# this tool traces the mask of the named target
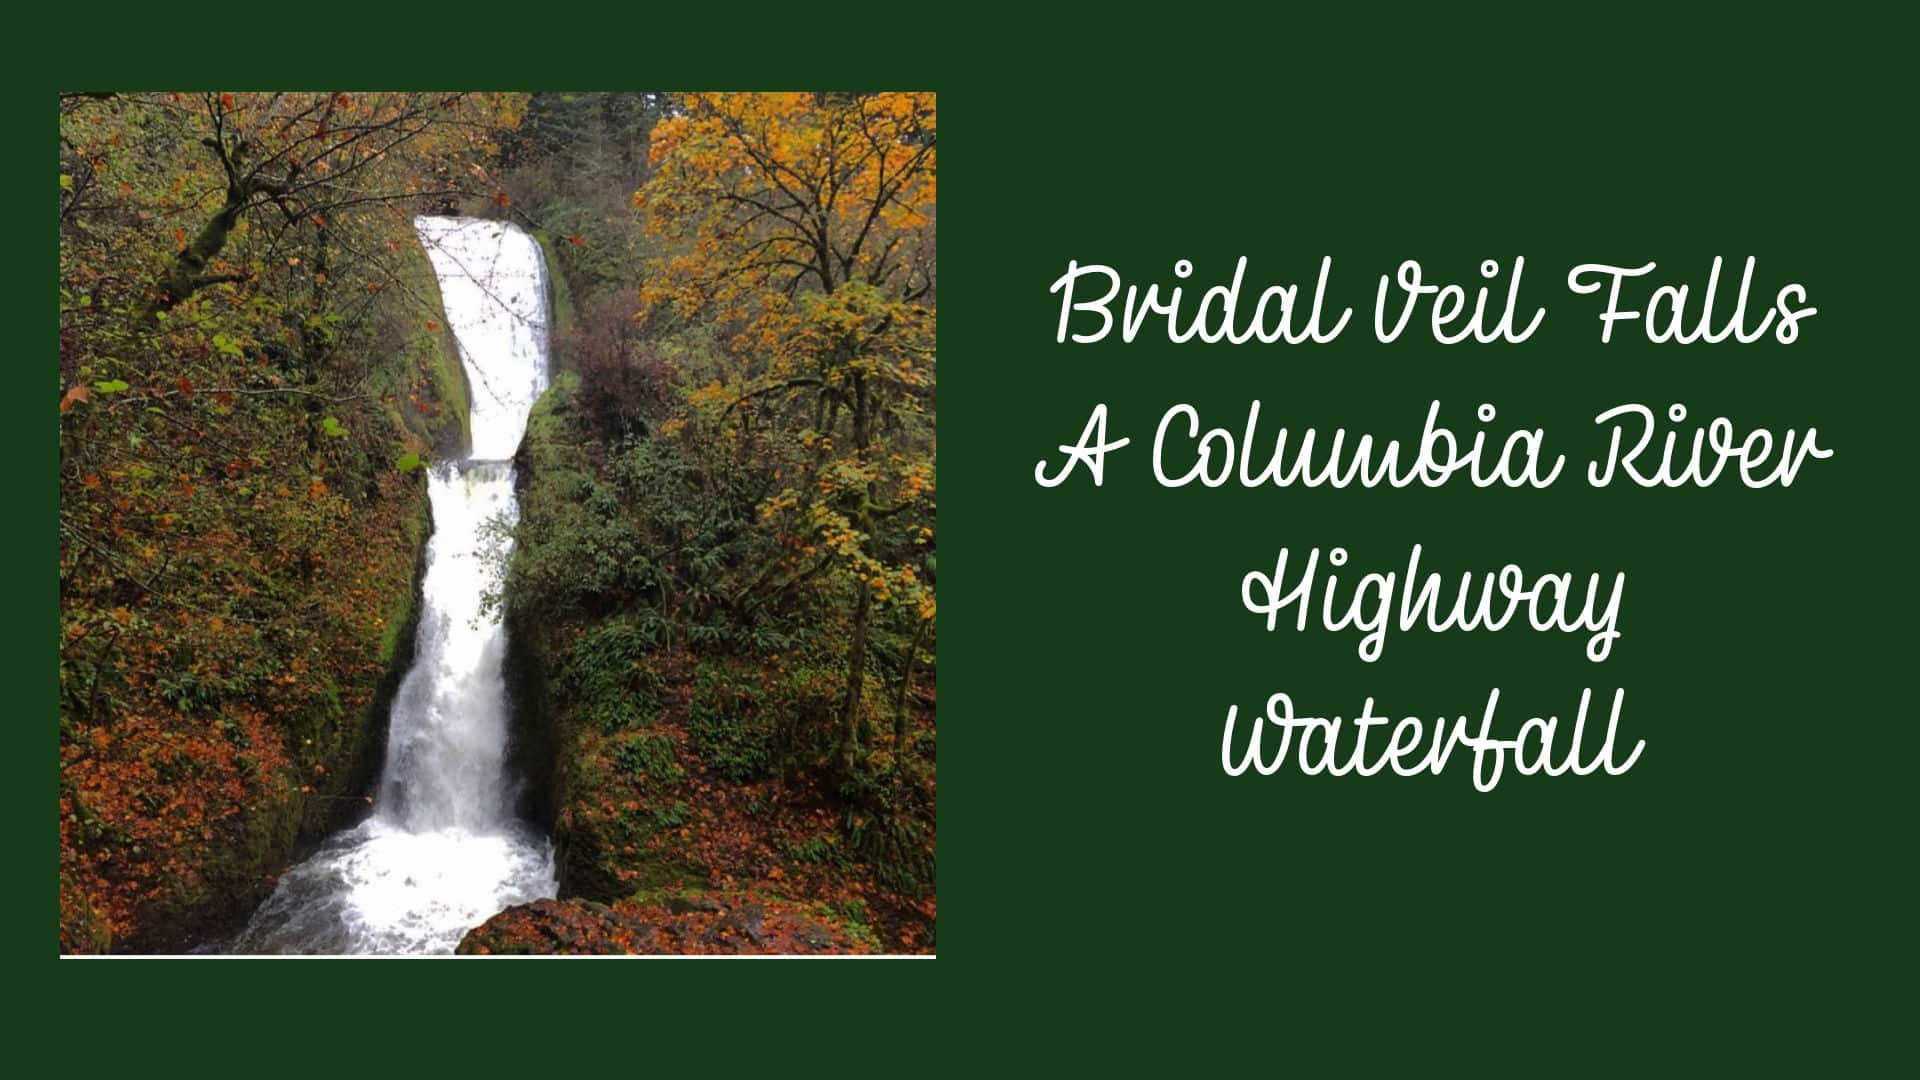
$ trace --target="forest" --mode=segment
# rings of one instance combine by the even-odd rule
[[[927,93],[196,93],[63,93],[59,100],[59,936],[61,953],[930,953],[935,949],[935,516],[936,106]]]

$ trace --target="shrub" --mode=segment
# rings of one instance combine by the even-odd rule
[[[622,616],[597,625],[571,647],[558,682],[568,699],[580,705],[596,728],[609,733],[648,722],[658,707],[661,689],[661,677],[646,663],[647,654],[662,640],[658,626],[643,619]]]
[[[696,750],[708,767],[737,782],[765,776],[772,763],[772,727],[763,705],[765,696],[757,686],[735,681],[734,673],[723,665],[703,662],[696,671],[693,691],[684,722]]]
[[[822,766],[831,759],[840,737],[835,720],[845,681],[844,672],[824,661],[819,664],[807,663],[787,669],[767,690],[762,710],[769,715],[777,746],[789,763],[804,766]],[[870,693],[865,699],[869,703],[874,700]]]
[[[661,415],[667,401],[671,370],[654,344],[640,341],[632,316],[638,302],[630,291],[616,290],[601,295],[581,306],[574,323],[555,344],[567,354],[581,377],[581,401],[593,430],[613,442],[628,434],[644,434],[649,420]]]
[[[614,761],[620,769],[634,777],[638,785],[644,789],[656,789],[677,783],[685,777],[685,772],[679,764],[674,740],[664,732],[647,731],[634,734],[618,743],[613,752]]]
[[[926,895],[934,886],[934,824],[930,768],[917,757],[881,752],[870,755],[858,770],[843,778],[840,792],[849,805],[842,823],[850,848],[871,867],[882,885],[907,895]]]

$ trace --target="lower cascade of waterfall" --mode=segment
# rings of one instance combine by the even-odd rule
[[[506,636],[497,611],[482,602],[494,582],[489,555],[503,556],[516,510],[512,462],[532,405],[546,385],[548,326],[546,268],[539,244],[511,224],[474,219],[422,217],[415,224],[440,280],[443,305],[470,383],[472,454],[466,461],[435,465],[428,478],[435,530],[428,544],[415,656],[392,706],[385,764],[374,814],[358,826],[335,835],[283,877],[229,951],[247,953],[437,954],[451,952],[466,932],[504,908],[556,893],[550,838],[513,815],[514,792],[507,766],[508,710],[503,670]]]

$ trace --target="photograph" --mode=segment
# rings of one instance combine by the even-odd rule
[[[936,101],[933,92],[193,91],[69,91],[59,94],[58,929],[62,956],[932,956],[936,947]]]

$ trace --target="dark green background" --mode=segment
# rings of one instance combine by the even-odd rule
[[[722,1072],[758,1057],[843,1071],[1238,1063],[1263,1068],[1784,1069],[1892,1064],[1913,1019],[1910,373],[1913,215],[1910,29],[1844,14],[1687,16],[1671,4],[1645,11],[1587,6],[1576,19],[1367,14],[1351,19],[1098,10],[1056,27],[956,7],[925,13],[711,9],[692,19],[547,10],[431,12],[417,31],[390,14],[176,11],[169,34],[77,22],[33,52],[42,70],[12,101],[24,159],[7,177],[17,207],[48,197],[53,88],[221,83],[540,87],[934,87],[942,109],[940,957],[930,964],[47,964],[53,937],[53,458],[49,324],[52,230],[26,209],[11,301],[24,342],[8,431],[19,478],[10,656],[21,730],[9,791],[22,868],[9,900],[30,1029],[60,1038],[66,1057],[198,1055],[209,1066],[370,1070],[395,1050],[645,1074],[679,1050]],[[1439,778],[1224,777],[1217,761],[1223,711],[1287,689],[1305,710],[1350,714],[1369,693],[1392,715],[1474,711],[1499,684],[1509,722],[1627,686],[1622,737],[1648,746],[1626,777],[1509,778],[1478,795],[1463,758]],[[1597,667],[1566,634],[1391,635],[1380,664],[1361,664],[1353,635],[1267,633],[1238,606],[1239,576],[1290,547],[1346,545],[1360,568],[1400,566],[1416,541],[1434,568],[1627,571],[1622,640]],[[1251,397],[1278,423],[1413,437],[1432,397],[1459,422],[1491,400],[1507,424],[1546,427],[1570,463],[1551,491],[1160,490],[1147,467],[1154,421],[1177,400],[1237,433]],[[1333,346],[1054,345],[1050,283],[1071,256],[1158,281],[1189,257],[1203,288],[1244,253],[1253,283],[1308,278],[1324,253],[1355,323]],[[1787,490],[1590,490],[1576,471],[1599,442],[1591,416],[1629,400],[1773,428],[1816,426],[1835,454]],[[1633,323],[1602,349],[1594,301],[1562,285],[1575,261],[1653,262],[1698,293],[1713,255],[1758,255],[1757,298],[1799,280],[1818,309],[1796,345],[1648,346]],[[1374,344],[1369,333],[1373,281],[1407,256],[1451,280],[1518,254],[1529,262],[1525,297],[1551,313],[1525,346]],[[1098,400],[1135,444],[1109,460],[1107,487],[1033,485],[1033,462],[1075,436]]]

